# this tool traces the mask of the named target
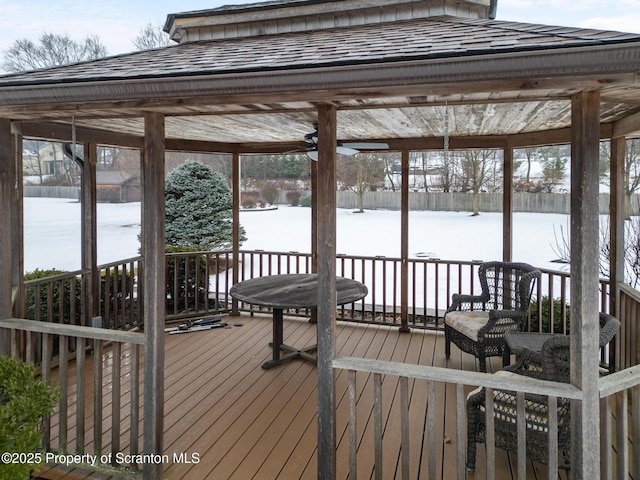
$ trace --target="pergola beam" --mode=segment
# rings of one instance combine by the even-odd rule
[[[571,128],[563,128],[543,131],[506,135],[469,136],[449,136],[450,149],[480,148],[485,149],[521,148],[562,144],[569,144],[571,140]],[[239,154],[279,154],[295,152],[302,153],[303,141],[236,143],[167,138],[165,142],[165,150],[172,151],[200,153]],[[125,134],[99,129],[76,127],[76,141],[84,143],[92,142],[103,145],[142,149],[144,144],[144,138],[133,134]],[[67,125],[50,122],[14,122],[14,130],[25,137],[52,141],[71,142],[71,130]],[[356,141],[383,143],[388,143],[390,151],[417,150],[442,150],[443,136],[430,137],[396,138],[361,138]],[[618,122],[600,125],[600,139],[607,139],[640,129],[640,114]],[[338,139],[338,141],[355,141],[352,139]]]

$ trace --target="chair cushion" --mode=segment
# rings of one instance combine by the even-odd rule
[[[457,331],[463,334],[474,341],[478,341],[478,333],[481,328],[485,326],[489,319],[489,311],[481,311],[455,311],[447,312],[444,319],[445,323]]]

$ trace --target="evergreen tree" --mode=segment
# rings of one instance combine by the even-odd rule
[[[210,167],[195,161],[188,161],[171,172],[167,177],[165,186],[166,218],[166,246],[182,246],[205,250],[220,250],[232,248],[232,192],[223,175],[212,171]],[[240,226],[240,242],[246,241],[245,230]]]

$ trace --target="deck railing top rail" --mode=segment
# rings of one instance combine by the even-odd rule
[[[0,328],[3,328],[33,332],[62,335],[71,337],[105,341],[116,341],[122,343],[127,343],[144,345],[145,341],[145,337],[143,333],[130,331],[117,330],[66,324],[59,324],[55,323],[13,318],[7,318],[5,319],[0,319]]]

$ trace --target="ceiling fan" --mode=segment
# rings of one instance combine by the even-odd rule
[[[336,153],[344,155],[355,155],[361,150],[384,150],[389,148],[388,144],[384,143],[362,142],[343,142],[336,145]],[[313,122],[314,132],[306,134],[304,138],[305,142],[309,144],[305,149],[308,155],[312,160],[317,161],[318,159],[318,126],[317,122]]]

